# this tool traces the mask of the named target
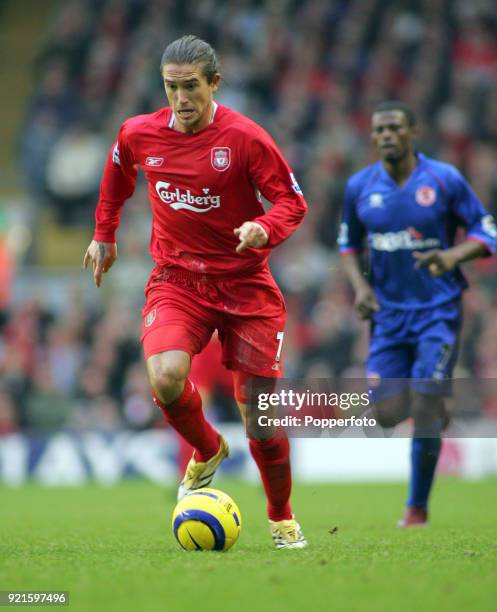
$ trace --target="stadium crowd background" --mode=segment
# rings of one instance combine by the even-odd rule
[[[131,115],[151,111],[166,104],[158,67],[165,44],[187,32],[208,40],[218,52],[224,81],[217,99],[256,120],[272,134],[293,167],[311,208],[305,223],[293,237],[272,254],[272,268],[286,296],[289,314],[285,343],[286,375],[319,378],[362,376],[368,328],[354,316],[351,293],[341,272],[335,246],[344,183],[350,174],[375,158],[369,143],[369,117],[374,104],[388,98],[400,98],[411,104],[419,118],[419,146],[422,151],[459,166],[491,213],[497,215],[497,14],[494,1],[407,0],[403,1],[315,0],[195,0],[66,0],[53,13],[33,69],[33,95],[27,102],[17,153],[21,186],[27,195],[29,227],[33,246],[40,240],[47,215],[59,233],[79,231],[89,240],[104,159],[122,121]],[[150,220],[144,180],[126,206],[118,239],[120,258],[98,293],[86,275],[61,263],[60,270],[44,269],[40,249],[12,250],[12,211],[6,210],[0,218],[0,433],[22,430],[147,428],[161,421],[152,404],[138,341],[143,288],[151,265],[147,250]],[[465,267],[473,288],[465,297],[465,324],[457,376],[497,378],[497,263],[494,257]],[[217,418],[228,419],[234,415],[224,392],[217,394]],[[486,414],[497,414],[496,405],[480,406]],[[43,277],[43,290],[35,280]]]

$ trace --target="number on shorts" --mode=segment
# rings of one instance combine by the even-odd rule
[[[284,331],[278,331],[276,335],[276,339],[278,340],[278,347],[275,359],[275,362],[278,363],[280,362],[284,335]]]

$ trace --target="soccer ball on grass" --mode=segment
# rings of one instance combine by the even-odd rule
[[[241,530],[241,514],[235,502],[224,492],[210,488],[203,488],[188,493],[177,505],[173,513],[172,522],[173,533],[183,549],[188,550],[208,550],[225,551],[232,547],[237,540]]]

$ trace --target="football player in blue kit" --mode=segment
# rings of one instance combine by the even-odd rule
[[[345,271],[354,289],[356,308],[361,319],[372,319],[367,368],[374,403],[373,413],[382,427],[393,427],[409,416],[413,417],[414,427],[411,456],[411,473],[406,512],[398,524],[402,527],[427,525],[428,518],[428,500],[441,447],[441,434],[448,421],[444,397],[450,394],[450,379],[456,358],[461,322],[461,294],[468,284],[458,266],[463,262],[494,253],[497,245],[497,232],[494,222],[462,175],[454,166],[430,158],[418,152],[414,146],[416,120],[413,111],[402,102],[392,101],[380,104],[372,114],[372,138],[381,159],[351,176],[347,182],[342,222],[338,241]],[[365,278],[360,253],[367,244],[369,272]],[[454,241],[457,229],[462,226],[465,230],[465,240],[455,245]]]

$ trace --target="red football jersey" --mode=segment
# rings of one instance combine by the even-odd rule
[[[270,249],[286,239],[300,224],[307,210],[307,206],[292,171],[272,139],[265,130],[244,116],[222,105],[216,105],[213,120],[207,127],[195,134],[185,134],[174,129],[172,110],[168,107],[153,113],[130,118],[121,127],[117,141],[109,154],[102,181],[96,216],[95,241],[114,242],[123,203],[134,191],[138,166],[143,170],[147,179],[153,215],[153,222],[150,246],[151,255],[157,264],[178,267],[196,272],[221,274],[260,268],[265,264]],[[265,249],[249,248],[239,254],[235,251],[239,241],[232,231],[248,220],[259,222],[268,233],[269,241]],[[260,197],[260,192],[274,206],[265,214]]]

